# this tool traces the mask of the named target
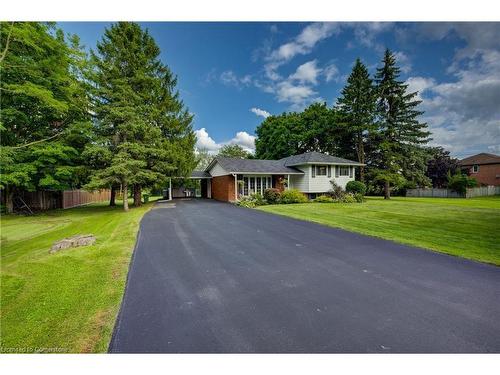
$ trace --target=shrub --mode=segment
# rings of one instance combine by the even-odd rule
[[[290,189],[282,192],[280,198],[279,203],[285,204],[296,203],[306,203],[308,200],[303,193],[296,189]]]
[[[357,201],[355,197],[352,193],[348,193],[344,195],[342,199],[342,203],[356,203]]]
[[[254,201],[255,205],[258,206],[266,205],[267,203],[267,202],[260,193],[253,193],[252,195],[251,193],[250,199]]]
[[[465,194],[468,187],[475,187],[477,186],[477,182],[475,178],[472,178],[465,175],[463,175],[459,172],[452,176],[448,176],[448,188],[460,194]]]
[[[355,194],[361,194],[362,196],[366,194],[366,186],[363,182],[359,181],[349,181],[346,186],[346,192],[352,193]]]
[[[242,197],[237,203],[237,205],[242,207],[253,208],[257,206],[266,205],[267,203],[262,196],[262,195],[258,193],[255,193],[250,196],[246,197]]]
[[[333,203],[334,201],[335,200],[331,197],[326,195],[322,195],[317,197],[313,200],[313,202],[318,203]]]
[[[335,200],[337,200],[342,199],[345,194],[344,190],[340,186],[336,184],[334,180],[331,180],[330,182],[332,186],[332,188],[327,194]]]
[[[281,193],[279,189],[273,188],[269,188],[264,190],[264,199],[270,204],[275,204],[279,202],[281,195]]]
[[[354,193],[354,197],[356,201],[356,202],[360,203],[364,202],[364,195],[360,193],[356,193],[355,195]]]
[[[243,207],[252,208],[256,207],[255,202],[249,197],[242,197],[236,204],[239,206]]]

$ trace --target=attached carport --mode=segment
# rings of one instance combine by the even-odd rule
[[[208,172],[202,171],[193,171],[190,176],[186,177],[171,177],[169,181],[168,196],[169,200],[176,198],[192,197],[211,198],[211,176]],[[197,196],[196,192],[197,188],[189,187],[183,185],[177,186],[172,187],[172,179],[177,180],[194,180],[199,181],[200,187],[200,194],[201,195]]]

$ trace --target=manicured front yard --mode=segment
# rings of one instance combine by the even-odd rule
[[[427,198],[409,198],[395,197],[387,201],[377,197],[368,197],[366,203],[358,204],[316,203],[262,206],[258,209],[265,211],[323,224],[433,250],[440,252],[489,263],[500,265],[500,196],[467,199]]]
[[[58,210],[32,216],[3,216],[1,223],[1,352],[106,352],[123,293],[127,272],[141,217],[152,207],[151,203],[139,208],[133,208],[126,214],[121,207],[113,208],[100,204],[67,210]],[[49,248],[55,241],[77,234],[94,234],[97,238],[96,245],[63,250],[49,255]]]

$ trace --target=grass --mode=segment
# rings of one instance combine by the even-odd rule
[[[474,260],[500,265],[500,196],[467,199],[439,198],[411,198],[395,197],[390,200],[386,200],[376,197],[368,197],[366,202],[361,204],[311,203],[287,205],[274,205],[258,207],[261,210],[323,224],[428,249]]]
[[[129,264],[141,218],[152,207],[150,203],[138,208],[133,208],[126,214],[120,206],[114,207],[98,204],[66,210],[57,210],[31,216],[3,216],[1,222],[1,352],[106,352],[123,294]],[[55,241],[77,234],[94,234],[97,238],[96,245],[63,250],[49,255],[49,248]]]

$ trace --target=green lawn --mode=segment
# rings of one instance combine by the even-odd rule
[[[52,352],[106,352],[123,293],[127,272],[141,217],[152,207],[151,203],[139,208],[133,208],[126,214],[121,207],[111,208],[102,203],[66,210],[57,210],[31,216],[2,216],[1,224],[1,352]],[[77,234],[94,234],[97,238],[96,245],[63,250],[54,254],[47,253],[55,241]]]
[[[388,201],[377,197],[368,197],[366,203],[359,204],[315,203],[263,206],[258,209],[265,211],[323,224],[433,250],[440,252],[489,263],[500,265],[500,196],[467,199],[439,198],[409,198],[395,197]]]

